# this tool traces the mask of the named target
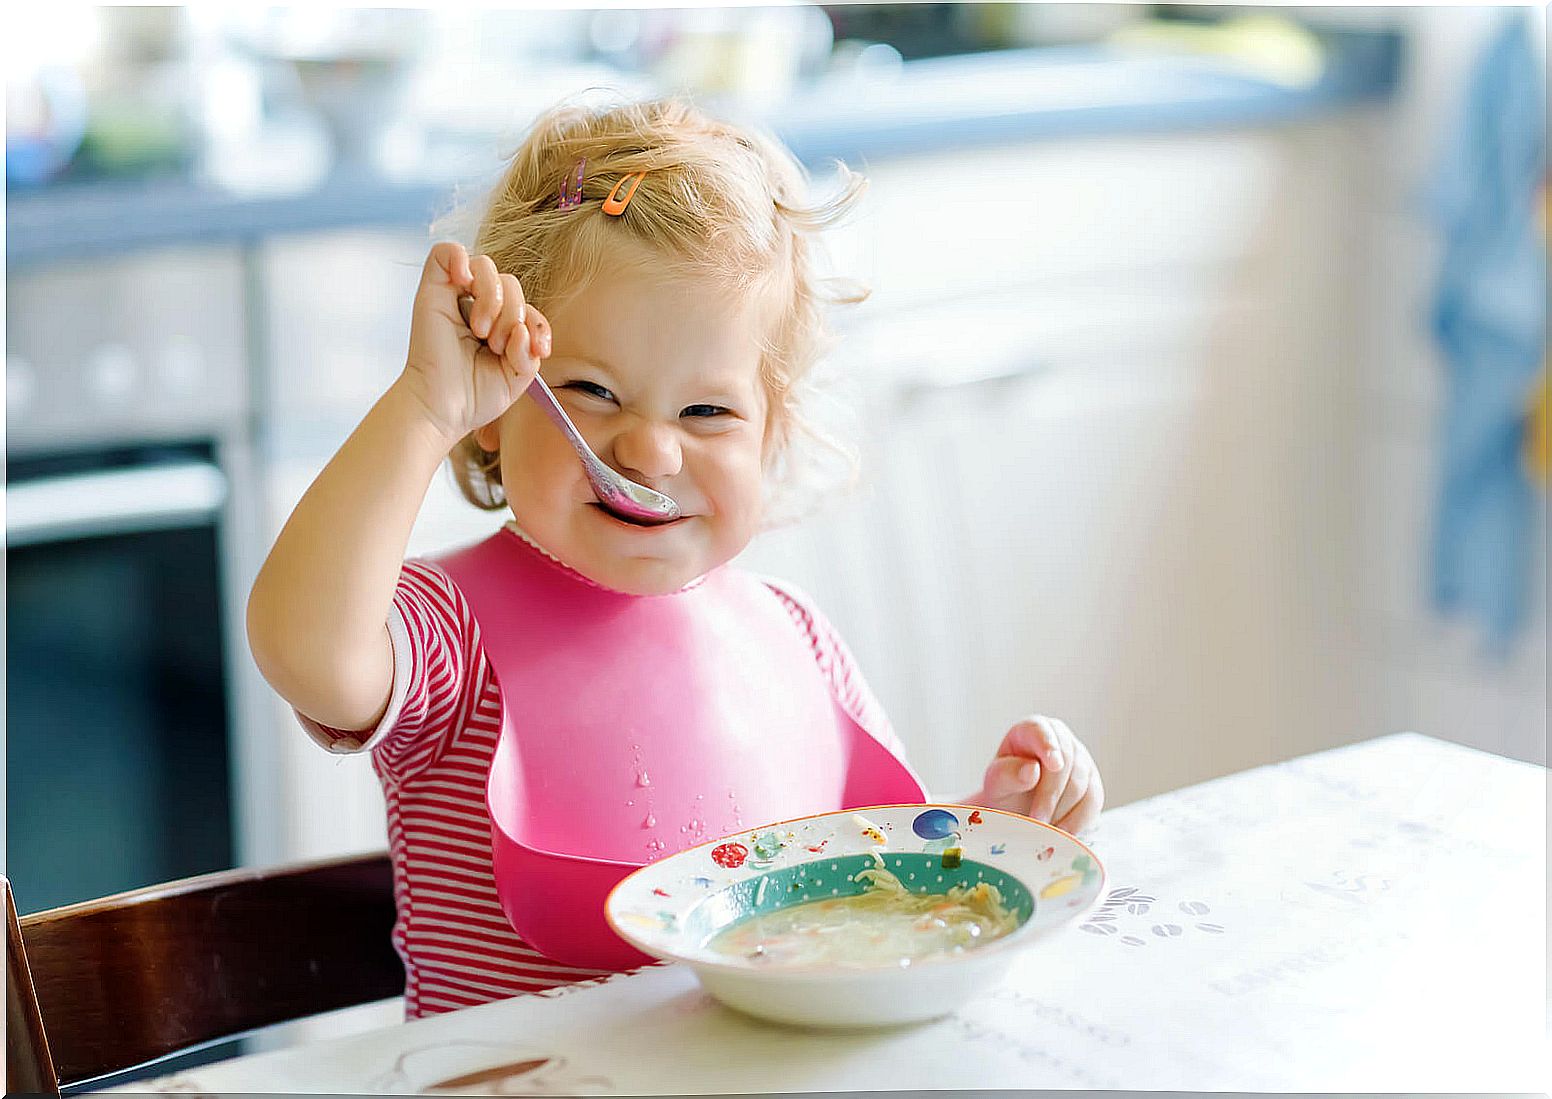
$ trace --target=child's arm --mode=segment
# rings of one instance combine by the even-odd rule
[[[353,730],[371,728],[385,712],[392,686],[393,656],[386,625],[410,532],[433,475],[452,447],[468,432],[498,418],[526,389],[548,349],[548,325],[536,309],[525,305],[517,278],[499,274],[487,256],[471,259],[458,244],[440,243],[431,249],[415,299],[409,350],[404,370],[311,485],[288,520],[257,577],[248,603],[248,636],[256,662],[271,686],[297,710],[325,726]],[[455,304],[460,293],[470,293],[477,299],[467,328]]]

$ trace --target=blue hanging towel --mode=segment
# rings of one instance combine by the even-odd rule
[[[1448,372],[1442,431],[1442,466],[1432,546],[1433,600],[1441,613],[1469,615],[1481,623],[1491,652],[1504,655],[1526,616],[1540,502],[1521,461],[1527,399],[1542,364],[1545,345],[1546,258],[1536,221],[1538,190],[1545,164],[1544,65],[1531,39],[1528,12],[1509,13],[1473,70],[1456,130],[1431,182],[1429,205],[1442,230],[1444,249],[1430,320]]]

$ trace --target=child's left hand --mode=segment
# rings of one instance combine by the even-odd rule
[[[991,764],[986,768],[982,789],[966,801],[972,804],[1023,814],[1050,823],[1072,835],[1091,827],[1101,811],[1104,796],[1102,781],[1090,753],[1061,720],[1034,715],[1015,724],[1004,737]]]

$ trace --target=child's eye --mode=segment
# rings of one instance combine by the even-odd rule
[[[689,406],[682,410],[681,415],[694,418],[707,418],[728,415],[732,415],[732,411],[724,407],[710,404],[698,404]]]
[[[581,392],[601,400],[613,402],[617,399],[607,388],[589,381],[576,381],[565,384],[562,388]]]

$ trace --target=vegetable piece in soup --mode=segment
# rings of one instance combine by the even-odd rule
[[[891,873],[881,866],[859,872],[858,878],[866,877],[869,888],[862,894],[801,903],[739,921],[712,937],[706,945],[715,953],[774,965],[863,967],[904,966],[923,959],[960,953],[1004,936],[1016,928],[1017,920],[995,887],[985,882],[954,887],[946,893],[912,893]]]

